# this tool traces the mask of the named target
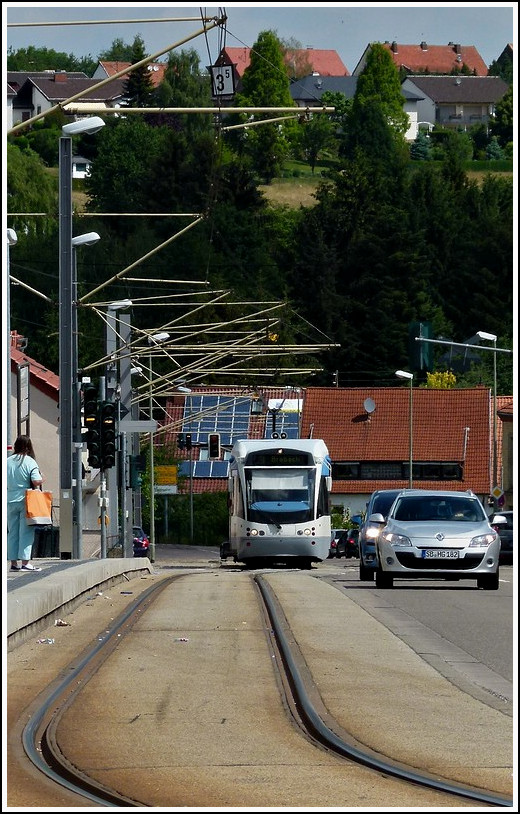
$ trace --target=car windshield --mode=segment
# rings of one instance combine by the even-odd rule
[[[393,516],[395,520],[410,522],[418,521],[423,522],[445,520],[443,521],[482,522],[485,518],[485,513],[481,504],[477,499],[446,496],[410,496],[397,499],[393,512]]]
[[[392,493],[380,494],[375,497],[372,508],[370,514],[376,513],[380,513],[384,516],[388,515],[389,510],[398,494],[398,492],[394,492]]]

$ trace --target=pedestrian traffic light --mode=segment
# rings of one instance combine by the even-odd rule
[[[188,450],[188,451],[192,449],[192,435],[193,434],[189,433],[185,435],[185,442],[186,450]]]
[[[177,445],[180,450],[184,450],[186,445],[185,439],[183,434],[181,432],[177,437]]]
[[[146,469],[146,464],[145,455],[129,455],[130,471],[130,486],[134,491],[140,488],[142,481],[142,474]]]
[[[99,410],[101,453],[101,469],[107,469],[113,467],[115,463],[116,453],[116,403],[109,400],[101,402]]]
[[[216,433],[212,433],[208,435],[208,458],[213,460],[220,458],[220,434]]]

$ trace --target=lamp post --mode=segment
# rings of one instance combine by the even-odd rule
[[[478,331],[476,335],[482,339],[488,340],[493,342],[493,428],[493,441],[492,464],[492,492],[498,485],[497,480],[498,476],[497,467],[497,383],[496,348],[497,336],[488,332]]]
[[[7,451],[10,455],[12,451],[11,424],[11,338],[10,315],[10,260],[9,255],[10,247],[17,243],[17,236],[15,231],[11,228],[7,228],[7,270],[6,293],[7,334],[7,392],[6,396],[7,400]]]
[[[83,449],[81,418],[81,380],[79,376],[79,358],[78,345],[79,341],[78,324],[78,312],[77,308],[78,298],[77,263],[77,254],[76,249],[81,246],[92,246],[100,240],[99,233],[91,232],[71,238],[72,251],[73,272],[72,287],[73,305],[72,318],[72,357],[73,395],[74,400],[73,409],[74,461],[74,477],[72,482],[73,504],[72,549],[72,559],[83,559],[83,544],[82,540],[83,520],[82,463],[82,447]]]
[[[151,562],[155,562],[155,487],[154,464],[154,434],[152,429],[149,436],[150,452],[150,558]],[[150,421],[153,417],[153,399],[152,382],[153,378],[152,371],[152,355],[150,351],[149,358],[149,405]],[[148,342],[150,346],[162,343],[166,341],[170,338],[170,334],[166,332],[162,332],[148,336]]]
[[[396,370],[395,375],[400,378],[409,380],[410,385],[409,394],[409,489],[413,488],[413,378],[414,378],[413,374],[402,370]]]
[[[78,134],[95,133],[105,125],[100,117],[91,117],[62,126],[62,135],[59,142],[59,377],[60,381],[59,398],[59,453],[60,475],[60,550],[62,558],[70,558],[72,554],[73,522],[72,478],[73,418],[73,387],[75,379],[73,375],[73,330],[74,326],[73,311],[74,293],[73,289],[72,198],[72,136]]]

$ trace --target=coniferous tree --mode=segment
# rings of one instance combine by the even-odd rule
[[[131,71],[124,83],[124,94],[130,107],[143,107],[152,106],[153,96],[153,84],[147,64]],[[138,34],[134,39],[130,60],[133,65],[143,60],[146,56],[143,39]]]
[[[265,31],[260,33],[251,51],[251,61],[242,78],[242,92],[237,97],[237,106],[268,107],[292,107],[294,103],[290,94],[286,68],[283,57],[282,45],[273,31]],[[272,124],[262,124],[245,131],[244,151],[251,159],[254,168],[265,183],[270,183],[274,177],[280,173],[289,151],[289,146],[286,135],[292,130],[289,124],[277,122]],[[257,121],[269,118],[267,114],[258,114],[252,117]],[[275,113],[270,118],[279,118],[281,114]]]

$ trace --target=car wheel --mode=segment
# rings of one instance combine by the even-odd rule
[[[367,567],[360,563],[359,578],[362,581],[373,581],[374,577],[374,569]]]
[[[479,589],[490,590],[497,590],[499,587],[499,575],[498,571],[494,574],[484,575],[477,577],[477,586]]]
[[[377,588],[385,589],[388,588],[393,588],[393,576],[385,572],[378,568],[376,571],[375,579]]]

